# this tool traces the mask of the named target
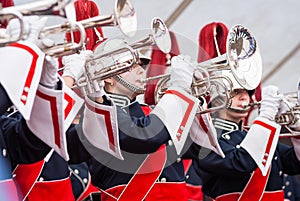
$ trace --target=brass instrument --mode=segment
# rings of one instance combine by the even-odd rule
[[[131,44],[128,44],[122,47],[116,47],[116,49],[104,52],[101,53],[86,61],[85,70],[84,76],[79,79],[76,84],[75,88],[80,87],[83,95],[90,94],[98,90],[98,84],[101,80],[121,74],[128,71],[132,68],[134,64],[138,63],[139,55],[138,57],[137,49],[155,45],[163,51],[165,52],[169,52],[171,48],[171,39],[168,30],[166,26],[162,20],[158,18],[153,18],[151,25],[152,34],[150,34],[145,38]],[[128,53],[127,56],[126,62],[117,62],[114,58],[123,53]],[[105,45],[105,43],[102,44]]]
[[[220,56],[210,60],[202,62],[197,64],[196,69],[191,87],[192,94],[196,97],[206,96],[211,95],[214,90],[219,96],[225,97],[223,104],[213,108],[202,109],[197,112],[201,114],[203,113],[212,112],[221,109],[230,105],[229,101],[233,90],[233,82],[236,81],[243,87],[248,90],[256,89],[261,79],[262,73],[262,62],[258,47],[255,39],[246,28],[241,25],[235,25],[230,30],[227,37],[226,49],[226,53]],[[166,78],[157,84],[155,92],[156,102],[164,92],[166,88],[168,79]],[[225,72],[228,74],[228,72],[232,73],[233,78],[228,77]]]
[[[25,33],[25,29],[23,20],[23,16],[38,15],[57,15],[65,18],[67,17],[70,21],[72,16],[75,16],[75,10],[73,6],[72,5],[72,0],[44,0],[42,1],[37,1],[21,5],[4,8],[0,8],[0,19],[7,20],[16,19],[19,21],[20,27],[20,33],[18,37],[12,38],[9,36],[0,38],[0,45],[3,46],[7,45],[7,44],[21,40],[27,37],[27,33]],[[74,21],[77,19],[73,20]]]
[[[115,4],[114,13],[106,16],[97,16],[90,18],[84,20],[78,21],[85,29],[94,27],[105,26],[119,26],[120,30],[122,31],[124,35],[131,37],[135,34],[137,27],[137,19],[135,10],[130,0],[116,0]],[[44,29],[43,28],[42,34],[46,35],[63,32],[70,31],[71,31],[71,26],[70,22],[66,22],[66,23],[58,25],[51,26]]]
[[[287,133],[280,133],[280,137],[291,137],[298,136],[300,135],[300,131],[296,131],[292,130],[290,126],[291,126],[297,122],[300,118],[300,105],[298,96],[299,95],[295,92],[291,93],[288,93],[283,95],[281,106],[281,108],[285,108],[286,111],[279,111],[275,117],[275,122],[282,126],[286,129]],[[243,107],[249,107],[257,105],[260,106],[261,102],[255,102],[249,104]]]

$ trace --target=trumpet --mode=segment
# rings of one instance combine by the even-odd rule
[[[209,96],[214,90],[220,96],[225,98],[222,104],[212,108],[204,109],[200,108],[198,112],[199,114],[216,111],[225,107],[229,107],[233,89],[233,82],[236,81],[243,87],[248,90],[256,89],[261,79],[262,73],[262,62],[258,47],[255,39],[251,34],[248,29],[241,25],[235,25],[230,30],[227,37],[226,49],[226,53],[220,56],[210,60],[202,62],[197,64],[192,83],[191,88],[192,95],[199,98],[203,96]],[[163,80],[157,83],[155,91],[155,100],[158,101],[166,89],[168,78],[164,78]],[[227,76],[228,72],[232,73],[233,77]]]
[[[94,27],[105,26],[119,26],[120,29],[124,35],[131,37],[135,34],[137,27],[137,19],[135,10],[130,0],[116,0],[115,4],[114,13],[110,15],[104,16],[97,16],[90,18],[84,20],[78,21],[85,29]],[[42,33],[45,35],[53,34],[62,32],[71,31],[71,25],[68,21],[66,23],[59,25],[50,26],[43,29]]]
[[[294,124],[298,121],[300,120],[300,105],[298,95],[296,92],[291,92],[293,93],[288,93],[283,95],[281,106],[281,108],[285,108],[286,111],[282,112],[279,110],[275,117],[275,122],[282,126],[286,129],[288,133],[280,133],[280,137],[290,137],[299,136],[300,132],[299,131],[295,131],[290,128],[290,126]],[[262,102],[253,102],[255,103],[250,103],[244,106],[246,108],[254,106],[260,106]]]
[[[0,39],[0,45],[3,46],[7,45],[7,44],[21,40],[27,37],[27,33],[25,33],[24,23],[23,18],[23,16],[38,15],[57,15],[66,18],[71,18],[71,16],[74,16],[75,11],[71,4],[72,0],[42,0],[44,1],[33,2],[17,6],[14,6],[0,9],[0,19],[7,20],[16,19],[19,21],[20,27],[20,32],[18,36],[12,38],[9,36],[1,38]]]
[[[169,52],[171,48],[171,40],[168,29],[163,21],[159,18],[153,18],[151,24],[152,35],[151,33],[145,38],[144,38],[139,41],[132,43],[107,52],[103,52],[86,61],[85,70],[84,76],[79,79],[76,84],[74,88],[81,88],[82,94],[85,95],[93,93],[98,90],[98,84],[100,81],[110,77],[113,77],[128,71],[132,68],[133,65],[138,63],[139,57],[137,51],[137,49],[155,45],[163,51],[165,52]],[[125,52],[130,55],[125,62],[120,62],[116,61],[113,57],[123,53]],[[114,64],[107,66],[107,62],[103,61],[108,59],[110,57]],[[101,64],[96,66],[96,63]],[[100,70],[95,69],[100,67]]]

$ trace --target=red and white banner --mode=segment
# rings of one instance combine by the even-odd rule
[[[24,41],[16,43],[12,43],[5,47],[1,47],[0,50],[1,66],[0,81],[6,91],[12,102],[20,112],[27,121],[29,119],[37,88],[39,83],[44,61],[44,53],[35,45],[31,43]]]

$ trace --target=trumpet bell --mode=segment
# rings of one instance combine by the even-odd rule
[[[171,38],[168,30],[164,22],[159,18],[154,18],[152,21],[152,33],[156,44],[161,51],[165,53],[169,53],[171,49]]]
[[[259,84],[261,80],[262,74],[262,62],[258,46],[255,39],[251,34],[248,29],[241,25],[234,25],[230,30],[227,37],[227,42],[226,46],[227,56],[228,62],[233,75],[241,86],[248,90],[252,90],[256,88]]]
[[[117,21],[117,25],[118,24],[120,29],[123,33],[125,35],[131,37],[135,35],[137,28],[137,20],[136,13],[132,4],[129,0],[117,0],[115,4],[115,13]]]

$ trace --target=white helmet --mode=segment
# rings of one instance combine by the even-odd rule
[[[110,39],[99,45],[94,49],[94,55],[98,55],[104,52],[108,52],[110,51],[119,49],[124,47],[128,47],[128,42],[123,38],[112,38],[114,39]],[[110,57],[105,57],[102,62],[100,62],[102,66],[108,66],[113,65],[116,63],[124,63],[129,61],[133,59],[133,57],[131,53],[127,51],[119,54],[115,54]],[[129,82],[118,75],[117,75],[113,77],[121,84],[130,90],[138,94],[144,93],[145,89],[137,86]],[[146,67],[150,62],[151,61],[151,57],[146,55],[142,49],[138,49],[136,53],[138,57],[142,63],[141,67]]]
[[[237,80],[232,73],[231,70],[222,70],[222,76],[226,76],[230,81],[231,79],[232,85],[232,90],[239,89],[245,89],[244,87],[239,84]],[[249,95],[250,95],[250,98],[254,93],[255,89],[251,89],[253,90],[247,90]],[[227,85],[225,86],[229,88],[230,87],[228,82],[224,82],[224,84]]]

